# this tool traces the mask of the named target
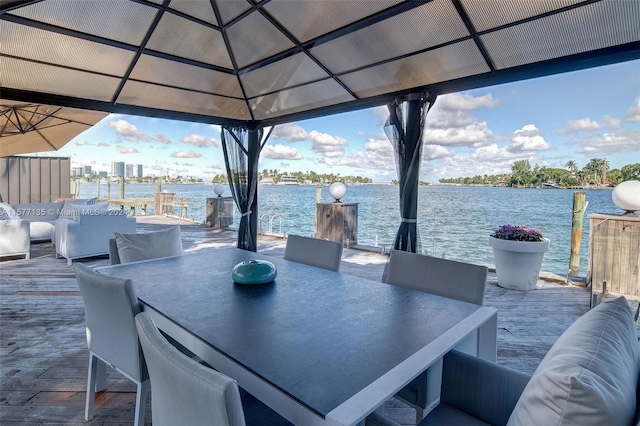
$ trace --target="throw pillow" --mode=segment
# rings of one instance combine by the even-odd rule
[[[183,251],[180,226],[178,225],[163,230],[145,233],[135,234],[123,234],[116,232],[115,237],[121,263],[126,263],[157,258],[182,255]]]
[[[567,329],[550,350],[536,370],[517,403],[508,422],[508,426],[525,425],[616,425],[631,424],[636,412],[636,389],[639,374],[640,352],[632,313],[624,297],[607,300],[585,314]]]
[[[102,203],[104,204],[86,205],[70,205],[70,210],[68,218],[77,221],[81,221],[80,216],[88,216],[107,215],[108,211],[109,203]]]
[[[73,205],[86,205],[88,200],[80,199],[66,199],[62,208],[60,212],[59,218],[65,218],[72,219],[75,211],[76,214],[78,212],[70,207]]]

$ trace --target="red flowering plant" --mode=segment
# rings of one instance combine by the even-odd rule
[[[500,225],[490,236],[499,239],[517,241],[526,241],[535,242],[544,241],[542,232],[535,229],[524,226],[507,225]]]

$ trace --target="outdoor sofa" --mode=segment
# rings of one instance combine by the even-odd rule
[[[90,199],[69,199],[57,202],[41,203],[23,203],[14,205],[13,207],[20,218],[28,220],[30,224],[30,239],[32,242],[43,241],[54,241],[54,222],[59,218],[69,217],[72,213],[70,210],[70,205],[82,205],[95,204],[98,198]]]
[[[114,233],[136,233],[136,218],[127,216],[126,210],[108,210],[108,203],[93,205],[77,205],[71,206],[71,216],[55,220],[54,242],[56,253],[56,257],[61,256],[67,259],[67,264],[71,265],[73,259],[109,254],[109,239],[114,237]]]
[[[640,421],[640,347],[638,340],[638,329],[633,319],[633,314],[623,296],[616,299],[607,299],[581,317],[565,331],[548,352],[532,376],[453,350],[444,357],[440,403],[419,425],[498,425],[519,426],[542,425],[638,425]],[[388,426],[397,424],[376,412],[367,418],[367,426]]]
[[[14,209],[8,203],[0,203],[0,257],[15,256],[20,256],[24,255],[26,260],[30,258],[30,236],[29,221],[24,219],[19,218]]]

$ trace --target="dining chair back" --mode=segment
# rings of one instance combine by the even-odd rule
[[[343,248],[342,242],[338,242],[313,238],[294,235],[288,235],[284,255],[284,259],[338,272],[340,266]]]
[[[93,418],[95,406],[95,392],[106,389],[106,365],[109,365],[137,384],[135,415],[135,425],[144,425],[147,390],[149,386],[148,373],[138,338],[135,323],[135,317],[141,310],[131,280],[120,279],[97,273],[80,264],[75,264],[75,273],[84,302],[87,340],[90,355],[89,361],[85,415],[86,421]]]
[[[479,305],[483,305],[485,287],[488,271],[487,267],[459,261],[445,259],[408,252],[392,250],[390,257],[387,278],[387,283],[432,294],[438,295]]]
[[[463,301],[479,305],[483,305],[488,268],[483,266],[408,252],[392,250],[390,254],[386,283],[393,285]],[[424,410],[427,405],[427,376],[426,372],[420,375],[397,393],[396,397],[407,403],[416,410],[416,423],[420,422],[424,416]]]
[[[118,253],[118,249],[117,245],[116,240],[115,238],[110,238],[109,241],[109,254],[110,264],[113,265],[121,264],[121,261]]]
[[[135,319],[139,337],[149,370],[151,383],[152,413],[154,425],[163,426],[186,425],[199,425],[240,426],[247,424],[282,425],[290,423],[249,394],[241,399],[238,383],[233,379],[184,355],[171,345],[159,331],[148,313],[143,312],[137,315]]]
[[[109,250],[111,265],[158,258],[183,255],[184,253],[181,237],[181,227],[177,225],[158,230],[144,233],[126,234],[116,232],[115,237],[113,242],[109,241]]]

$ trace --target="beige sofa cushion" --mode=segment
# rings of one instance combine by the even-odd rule
[[[575,322],[555,343],[536,370],[521,396],[509,420],[508,425],[630,425],[635,417],[637,389],[640,366],[640,349],[631,310],[623,296],[617,299],[607,300],[588,312]]]

